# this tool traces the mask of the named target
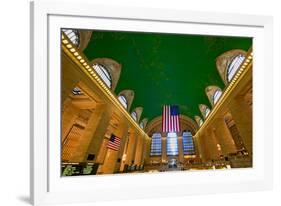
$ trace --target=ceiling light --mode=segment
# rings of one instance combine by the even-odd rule
[[[68,39],[67,41],[66,39],[62,41],[65,45],[66,44],[68,43]]]
[[[68,48],[72,48],[72,45],[71,44],[67,44],[66,47]]]

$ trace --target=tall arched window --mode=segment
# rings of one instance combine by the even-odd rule
[[[178,155],[178,138],[176,133],[168,133],[167,136],[167,155],[170,156]]]
[[[140,126],[143,130],[144,128],[144,123],[145,122],[141,121]]]
[[[182,139],[183,137],[183,149],[184,155],[194,155],[195,153],[194,145],[191,132],[183,132]]]
[[[231,62],[228,66],[227,71],[227,78],[228,82],[230,82],[238,70],[242,62],[244,61],[245,57],[244,55],[240,54],[236,56],[235,56]]]
[[[74,45],[78,47],[80,42],[80,40],[79,31],[74,29],[62,29],[62,30],[65,34],[70,40]]]
[[[111,88],[112,82],[112,80],[109,72],[108,71],[103,65],[99,64],[94,64],[93,67],[94,69],[105,83],[109,88]]]
[[[203,121],[200,117],[199,122],[199,126],[202,126],[203,122]]]
[[[199,127],[201,127],[203,123],[203,121],[201,117],[197,116],[195,116],[195,119]]]
[[[210,111],[211,110],[207,107],[206,106],[205,113],[205,118],[209,115]]]
[[[220,90],[216,90],[214,93],[213,98],[213,104],[215,105],[219,99],[221,97],[222,93]]]
[[[118,97],[118,99],[123,106],[127,109],[128,105],[126,98],[122,95]]]
[[[132,118],[136,121],[137,121],[137,114],[134,110],[131,114]]]
[[[161,139],[161,134],[159,133],[155,133],[152,135],[151,146],[151,150],[150,155],[153,156],[159,156],[162,154],[162,150],[161,146],[162,148]]]

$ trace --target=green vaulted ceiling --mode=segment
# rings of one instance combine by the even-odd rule
[[[196,115],[202,116],[197,105],[202,104],[207,104],[210,108],[210,104],[205,93],[205,88],[210,85],[216,85],[223,89],[224,85],[216,69],[215,60],[219,55],[229,50],[236,49],[242,49],[246,51],[252,46],[252,38],[207,36],[168,34],[146,33],[94,31],[87,47],[84,51],[85,55],[90,61],[96,58],[100,58],[105,57],[114,59],[122,65],[121,75],[117,86],[115,90],[116,94],[125,89],[131,89],[136,93],[131,107],[131,111],[135,108],[140,106],[144,109],[142,114],[142,118],[148,117],[150,121],[161,114],[162,105],[166,104],[170,105],[174,104],[179,105],[180,113],[188,116],[192,118]]]

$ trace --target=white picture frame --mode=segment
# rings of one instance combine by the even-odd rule
[[[273,88],[272,81],[273,77],[272,54],[272,17],[265,16],[243,15],[220,13],[168,10],[96,5],[89,0],[84,2],[42,1],[35,1],[31,3],[31,109],[31,201],[35,205],[54,203],[90,202],[97,201],[188,195],[193,194],[204,194],[228,192],[239,192],[271,189],[273,182],[273,164],[272,160],[273,138]],[[60,130],[60,69],[60,36],[58,31],[62,27],[68,27],[94,29],[137,31],[166,32],[168,27],[170,33],[186,33],[253,37],[254,65],[253,95],[254,108],[253,127],[254,145],[253,168],[222,171],[200,171],[190,172],[164,173],[129,175],[115,175],[95,176],[60,178],[60,140],[58,135]]]

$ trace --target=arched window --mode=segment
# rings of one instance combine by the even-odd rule
[[[192,136],[191,132],[183,132],[182,139],[183,137],[183,149],[184,155],[194,155],[195,153],[194,145]]]
[[[152,135],[151,146],[151,150],[150,155],[153,156],[160,156],[162,153],[161,134],[159,133],[155,133]]]
[[[203,123],[203,121],[201,117],[197,116],[195,116],[195,119],[199,127],[201,127]]]
[[[199,122],[199,126],[202,126],[203,122],[203,121],[200,117]]]
[[[219,99],[221,97],[222,93],[220,90],[216,90],[214,93],[213,98],[213,104],[215,105]]]
[[[118,99],[123,106],[127,109],[128,104],[126,98],[122,95],[118,97]]]
[[[210,111],[211,110],[207,107],[206,106],[205,113],[205,118],[209,115]]]
[[[242,62],[244,61],[245,57],[244,55],[240,54],[236,56],[235,56],[231,62],[228,66],[227,71],[227,78],[228,82],[230,82],[238,70]]]
[[[105,83],[109,88],[111,88],[112,82],[111,76],[110,75],[108,71],[103,65],[99,64],[93,64],[93,67],[94,69]]]
[[[131,114],[132,118],[136,121],[137,121],[137,114],[134,110]]]
[[[141,121],[140,126],[143,130],[144,128],[144,123],[145,122]]]
[[[177,134],[172,132],[173,133],[168,133],[167,136],[167,155],[170,156],[178,155],[178,139]]]
[[[62,30],[69,39],[74,45],[78,47],[79,46],[80,40],[79,31],[74,29],[62,29]]]

